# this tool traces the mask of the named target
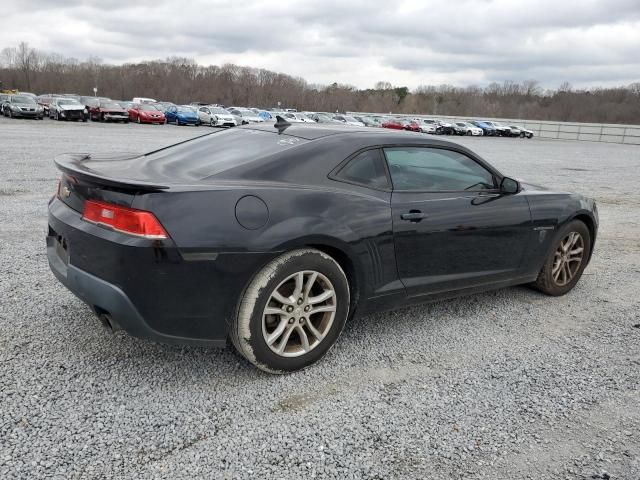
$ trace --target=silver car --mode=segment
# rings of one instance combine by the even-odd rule
[[[53,97],[49,105],[49,118],[61,121],[64,120],[81,120],[85,122],[88,120],[88,111],[85,106],[75,99],[60,97]]]
[[[201,123],[205,125],[224,127],[233,127],[238,125],[236,118],[230,113],[221,107],[217,106],[202,106],[198,108],[198,116]]]
[[[34,98],[29,95],[17,94],[15,95],[10,95],[9,98],[4,101],[2,107],[4,115],[13,118],[19,117],[22,118],[32,118],[42,120],[44,116],[44,110],[42,106],[38,105]]]

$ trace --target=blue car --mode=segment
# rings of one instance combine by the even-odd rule
[[[263,111],[259,111],[258,116],[263,120],[266,122],[269,121],[275,121],[275,116],[273,116],[270,112],[262,110]]]
[[[481,129],[482,129],[484,137],[485,136],[495,136],[497,133],[495,127],[484,122],[478,121],[473,121],[471,123]]]
[[[171,106],[166,109],[165,115],[167,123],[174,123],[177,125],[194,125],[198,126],[200,122],[197,112],[193,108],[184,106]]]

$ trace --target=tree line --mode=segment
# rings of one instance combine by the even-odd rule
[[[421,86],[413,90],[384,81],[377,82],[372,89],[361,89],[345,84],[318,85],[309,83],[302,78],[267,70],[231,64],[204,66],[189,58],[177,57],[120,65],[106,64],[98,58],[79,60],[37,50],[22,42],[18,46],[4,48],[0,53],[0,89],[16,89],[38,93],[73,93],[92,96],[94,87],[98,87],[98,95],[116,99],[130,99],[139,95],[180,104],[195,101],[210,103],[267,108],[280,106],[312,111],[347,111],[515,118],[538,120],[640,124],[640,82],[614,88],[574,89],[567,81],[555,90],[543,89],[537,81],[492,83],[485,87],[457,87],[449,85]]]

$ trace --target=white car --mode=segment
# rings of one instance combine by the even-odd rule
[[[512,130],[515,129],[519,130],[519,134],[520,138],[526,138],[530,139],[534,136],[534,132],[533,131],[520,126],[515,126],[511,125],[510,127]]]
[[[48,111],[49,118],[57,120],[81,120],[86,122],[88,118],[88,112],[85,106],[78,101],[72,98],[58,97],[53,97],[49,106],[49,113]]]
[[[351,116],[349,115],[348,115],[337,114],[333,116],[333,119],[341,122],[348,125],[365,127],[364,123],[357,120]]]
[[[435,121],[430,119],[414,118],[413,120],[418,123],[421,133],[435,134],[436,132],[437,125]]]
[[[233,108],[229,110],[233,114],[240,117],[242,121],[242,124],[253,123],[262,123],[265,121],[253,111],[247,108]]]
[[[466,129],[466,134],[469,135],[478,136],[482,136],[484,131],[480,128],[467,122],[457,122],[456,121],[455,126],[459,128]]]
[[[287,121],[295,123],[317,123],[312,119],[305,115],[301,113],[286,112],[282,115]]]
[[[221,127],[233,127],[238,125],[236,118],[230,113],[224,109],[218,106],[202,106],[198,108],[198,116],[201,123],[207,125]]]

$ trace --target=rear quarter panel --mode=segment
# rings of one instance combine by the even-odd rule
[[[262,253],[274,254],[305,246],[328,247],[342,251],[352,262],[361,294],[368,297],[383,294],[396,285],[397,275],[393,245],[390,203],[390,193],[373,191],[348,184],[344,189],[294,186],[235,188],[200,191],[146,194],[136,198],[133,207],[153,211],[167,230],[181,252],[209,252],[221,255],[243,253],[248,255]],[[268,217],[265,226],[252,230],[243,227],[236,218],[236,203],[247,195],[258,196],[268,207]],[[273,255],[265,255],[266,260]]]

